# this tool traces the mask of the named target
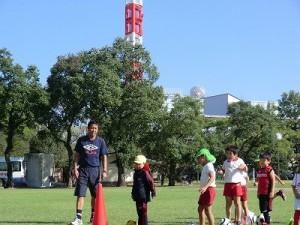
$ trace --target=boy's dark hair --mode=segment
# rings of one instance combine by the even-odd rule
[[[230,144],[226,146],[225,151],[229,151],[233,153],[235,155],[237,155],[238,154],[240,149],[235,145],[234,144]]]
[[[90,126],[96,124],[99,128],[99,123],[95,120],[90,120],[88,124],[88,129]]]
[[[268,159],[266,160],[271,161],[271,156],[272,158],[271,153],[267,152],[264,152],[260,154],[260,159]]]

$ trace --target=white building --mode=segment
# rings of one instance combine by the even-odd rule
[[[233,103],[241,101],[242,100],[228,93],[224,93],[226,94],[222,94],[206,97],[204,96],[200,98],[196,98],[200,100],[198,101],[203,101],[204,105],[203,114],[207,117],[225,117],[229,116],[227,114],[228,106]],[[178,89],[169,89],[165,90],[165,95],[166,99],[164,103],[167,107],[170,111],[173,106],[173,101],[176,95],[183,96],[182,91]],[[278,102],[262,101],[248,101],[246,102],[250,104],[253,106],[259,105],[266,109],[269,103],[273,104],[278,107]],[[192,93],[191,91],[191,96],[194,97]],[[196,88],[195,86],[193,89]],[[203,92],[204,94],[204,89]]]
[[[175,96],[180,95],[178,96],[183,96],[183,91],[179,89],[165,89],[164,92],[165,98],[166,98],[164,102],[164,106],[166,106],[169,112],[173,107],[173,103]]]
[[[252,100],[247,102],[252,106],[255,106],[259,105],[263,107],[265,109],[267,109],[268,104],[270,103],[276,105],[274,106],[278,106],[278,102],[268,101],[254,101]]]
[[[240,99],[228,93],[224,94],[222,94],[208,97],[204,97],[204,115],[209,117],[210,116],[226,117],[227,116],[227,112],[228,106],[232,103],[238,102],[241,100]]]
[[[226,117],[227,115],[227,109],[229,104],[240,101],[240,99],[228,93],[224,94],[223,94],[207,97],[203,97],[199,99],[199,101],[203,101],[204,105],[203,113],[205,116],[212,117]],[[164,103],[165,106],[167,106],[169,112],[173,106],[173,101],[176,95],[183,96],[182,91],[181,91],[177,89],[167,89],[169,90],[165,90],[165,95],[166,99]]]

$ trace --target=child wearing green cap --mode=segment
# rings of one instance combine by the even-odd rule
[[[214,201],[216,193],[215,172],[215,170],[213,164],[216,160],[214,156],[212,155],[208,149],[203,148],[197,153],[196,157],[199,164],[203,167],[202,169],[200,181],[200,190],[199,188],[200,196],[198,202],[199,225],[205,225],[205,215],[207,216],[209,225],[214,225],[214,217],[212,213],[212,205]]]

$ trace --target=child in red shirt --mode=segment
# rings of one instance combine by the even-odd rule
[[[271,158],[271,154],[267,152],[260,154],[260,166],[257,176],[258,183],[257,196],[259,200],[259,205],[261,213],[263,213],[266,224],[270,224],[270,213],[272,210],[272,200],[274,197],[275,181],[275,177],[273,168],[270,166]]]

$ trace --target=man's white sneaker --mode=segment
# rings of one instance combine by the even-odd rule
[[[74,221],[71,222],[70,225],[83,225],[82,220],[77,218],[77,216],[74,220]]]

